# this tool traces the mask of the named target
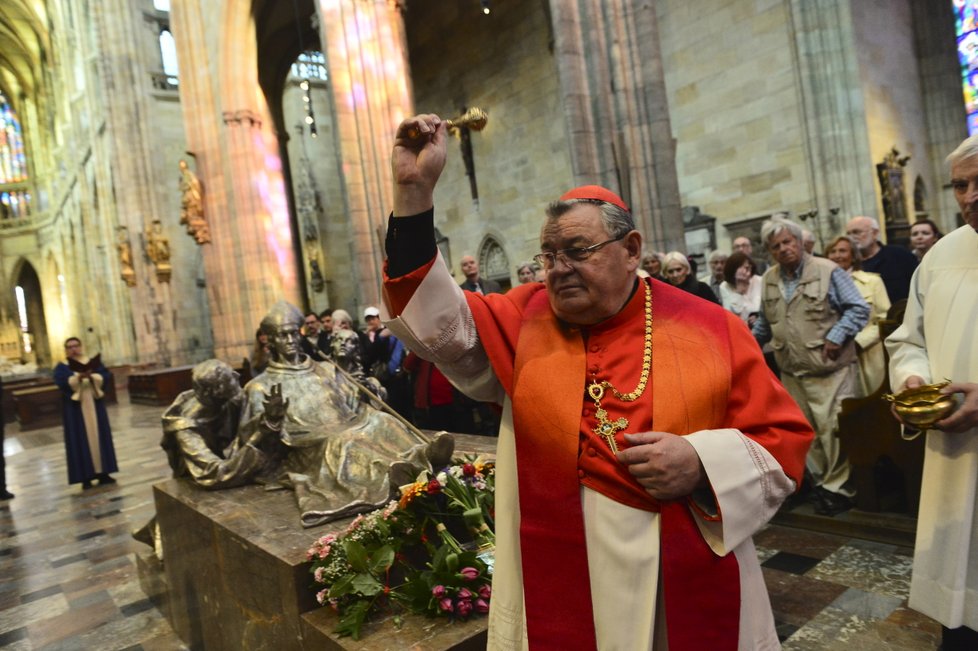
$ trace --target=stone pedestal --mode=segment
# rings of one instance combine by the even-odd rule
[[[267,650],[410,648],[417,649],[464,649],[485,647],[486,618],[480,617],[463,624],[421,617],[405,617],[401,630],[381,621],[370,625],[366,637],[357,642],[333,635],[337,622],[335,614],[319,607],[314,598],[313,580],[304,554],[316,537],[346,529],[349,519],[310,529],[302,528],[292,491],[268,491],[257,485],[218,491],[205,491],[184,480],[171,479],[154,485],[157,514],[163,537],[167,615],[176,633],[193,649],[240,651]],[[493,453],[496,439],[456,434],[456,449]]]

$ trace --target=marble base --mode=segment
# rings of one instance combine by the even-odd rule
[[[336,616],[316,604],[306,551],[316,537],[346,529],[348,519],[309,529],[302,528],[293,493],[289,491],[268,491],[257,485],[218,491],[205,491],[184,480],[169,480],[153,485],[157,516],[162,531],[169,620],[175,632],[193,649],[238,651],[369,648],[459,649],[485,648],[486,617],[476,618],[463,625],[443,620],[408,616],[399,631],[386,624],[371,625],[370,634],[359,642],[335,637]],[[456,449],[477,452],[494,452],[495,439],[456,435]],[[465,645],[473,637],[474,648]]]
[[[169,618],[169,593],[167,580],[163,565],[155,555],[153,551],[148,549],[138,551],[135,555],[136,567],[139,583],[142,590],[153,604],[165,617]]]

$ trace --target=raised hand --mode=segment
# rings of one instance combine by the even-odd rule
[[[423,114],[406,119],[398,126],[391,158],[391,167],[394,184],[394,216],[410,216],[432,208],[434,188],[444,167],[447,149],[447,127],[436,114]]]
[[[263,401],[264,413],[264,419],[267,424],[274,429],[280,429],[289,405],[289,401],[285,398],[283,401],[281,385],[277,383],[271,387],[271,391],[267,398]]]

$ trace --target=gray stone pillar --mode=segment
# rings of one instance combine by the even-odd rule
[[[675,166],[675,142],[671,132],[654,5],[623,0],[582,0],[575,2],[555,0],[550,2],[555,40],[555,58],[558,70],[575,182],[579,184],[597,183],[618,191],[632,208],[638,227],[649,246],[660,250],[683,249],[684,243],[678,184]]]

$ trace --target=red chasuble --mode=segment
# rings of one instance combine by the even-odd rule
[[[617,461],[605,442],[594,434],[594,406],[585,389],[590,379],[608,380],[624,394],[636,388],[641,370],[644,330],[644,287],[640,286],[622,311],[607,321],[587,329],[568,327],[553,316],[543,284],[531,283],[501,295],[465,294],[483,344],[498,379],[513,402],[521,516],[520,536],[527,630],[531,648],[595,648],[580,486],[585,485],[623,504],[661,513],[661,568],[670,650],[737,649],[740,599],[739,572],[734,554],[717,557],[699,534],[687,500],[658,504]],[[736,428],[766,448],[795,482],[799,484],[812,431],[788,395],[767,368],[756,344],[741,322],[721,308],[659,282],[651,280],[653,321],[652,381],[638,400],[626,404],[607,392],[601,402],[611,418],[627,417],[629,432],[664,431],[682,435],[705,429]],[[416,284],[405,277],[389,284],[392,312],[398,313]],[[615,439],[621,449],[628,447],[620,432]],[[423,278],[427,267],[409,275]]]

